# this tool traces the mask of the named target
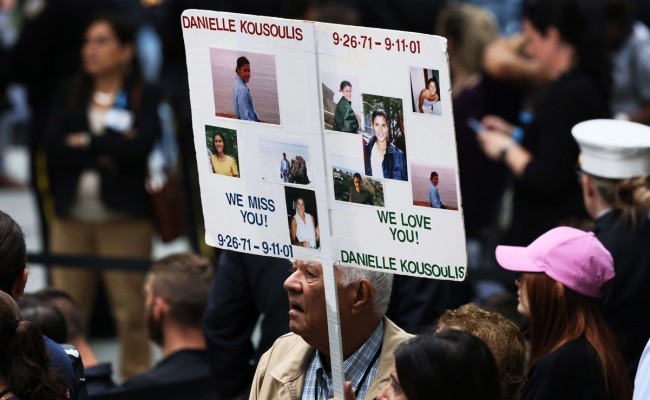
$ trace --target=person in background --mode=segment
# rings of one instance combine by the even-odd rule
[[[585,206],[594,221],[593,232],[613,256],[616,277],[605,289],[601,304],[603,316],[618,340],[630,377],[634,378],[639,359],[650,334],[650,225],[650,127],[629,121],[609,120],[594,120],[581,123],[573,127],[573,134],[581,149],[581,181]]]
[[[286,292],[282,286],[289,275],[291,263],[286,259],[222,250],[215,268],[215,275],[203,318],[204,330],[212,373],[219,399],[232,399],[241,396],[247,397],[250,391],[250,385],[260,357],[271,347],[277,338],[289,332],[288,303]],[[253,340],[257,334],[258,321],[263,314],[258,340]]]
[[[642,354],[635,377],[634,384],[633,400],[644,400],[650,397],[650,340],[649,340]]]
[[[342,95],[336,107],[333,126],[333,130],[337,131],[353,133],[358,133],[359,129],[359,123],[356,115],[353,110],[351,105],[352,93],[352,86],[350,82],[346,81],[342,81],[340,84],[340,91]]]
[[[632,387],[614,338],[601,314],[599,302],[605,284],[615,277],[612,256],[592,233],[568,227],[557,227],[543,234],[527,247],[507,246],[497,246],[496,259],[503,268],[520,274],[517,280],[519,300],[518,311],[530,317],[529,330],[530,352],[528,362],[528,376],[523,391],[523,400],[542,399],[592,400],[597,399],[620,400],[629,399],[632,394]]]
[[[41,334],[37,328],[30,323],[21,319],[20,311],[18,306],[8,293],[0,291],[0,398],[8,400],[32,400],[41,399],[64,400],[69,398],[65,382],[51,365]]]
[[[65,318],[53,302],[42,298],[35,294],[25,294],[18,302],[22,319],[29,322],[40,330],[41,333],[59,344],[63,344],[67,343],[67,324]]]
[[[500,391],[498,371],[494,357],[488,346],[479,338],[465,331],[454,329],[447,329],[436,333],[419,335],[401,344],[395,352],[395,360],[391,369],[391,381],[381,392],[377,398],[379,400],[426,400],[430,399],[449,400],[500,400]],[[347,400],[351,397],[348,392]]]
[[[538,100],[534,108],[532,121],[521,130],[501,118],[490,115],[481,118],[482,127],[477,137],[485,154],[491,159],[503,162],[515,176],[512,223],[510,229],[508,243],[526,245],[547,230],[562,223],[576,225],[586,220],[587,216],[582,200],[581,188],[574,176],[575,165],[578,159],[578,147],[571,134],[571,129],[577,122],[609,115],[608,105],[610,89],[606,58],[602,44],[597,33],[592,30],[586,14],[578,0],[529,0],[524,7],[523,33],[526,38],[526,52],[552,77],[552,81]]]
[[[176,253],[165,257],[155,262],[148,273],[144,287],[147,321],[150,339],[162,348],[162,359],[150,370],[129,379],[116,389],[113,393],[140,394],[140,398],[161,398],[170,400],[193,399],[217,399],[215,386],[210,372],[208,356],[202,325],[202,318],[213,278],[213,269],[208,259],[191,253]]]
[[[233,86],[232,95],[235,113],[240,120],[260,121],[256,113],[247,83],[249,82],[251,74],[250,62],[246,57],[242,56],[237,59],[235,71],[237,75]]]
[[[158,115],[159,93],[156,88],[141,82],[134,59],[134,30],[130,23],[115,14],[102,13],[95,16],[88,24],[82,49],[83,70],[63,88],[50,120],[47,144],[48,167],[55,214],[51,227],[50,252],[60,254],[148,259],[151,254],[151,242],[153,227],[150,200],[144,185],[147,169],[147,158],[160,131],[160,121]],[[126,378],[149,368],[150,362],[144,315],[142,287],[145,274],[138,272],[106,269],[68,268],[55,266],[51,270],[52,285],[69,293],[84,309],[86,321],[91,317],[98,280],[104,280],[112,313],[116,321],[121,353],[121,375]]]
[[[646,124],[650,124],[650,31],[644,23],[633,18],[632,7],[629,0],[607,0],[605,4],[607,21],[606,22],[606,31],[612,63],[613,90],[610,104],[614,118]]]
[[[501,400],[518,400],[521,396],[521,392],[525,379],[524,371],[526,358],[526,342],[519,328],[511,321],[499,313],[484,310],[470,303],[457,309],[445,311],[436,322],[435,331],[438,332],[447,329],[459,329],[469,332],[485,342],[494,356],[499,372],[501,387]]]
[[[215,152],[209,157],[212,165],[213,173],[233,177],[239,177],[239,173],[235,159],[228,154],[226,143],[222,134],[218,132],[214,134],[213,143]]]
[[[0,210],[0,291],[9,294],[14,300],[23,296],[29,273],[26,264],[26,247],[24,235],[21,228],[9,215]],[[57,373],[61,374],[67,387],[67,398],[74,400],[87,398],[83,365],[79,371],[74,369],[69,357],[62,347],[47,337],[39,335],[47,351],[50,364]],[[0,349],[7,349],[7,345],[1,345]]]

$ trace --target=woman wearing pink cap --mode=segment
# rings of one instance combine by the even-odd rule
[[[615,341],[600,312],[599,301],[603,286],[615,276],[611,255],[596,238],[594,234],[567,227],[559,227],[546,232],[527,247],[498,246],[496,250],[497,261],[504,268],[522,274],[517,281],[519,300],[518,311],[529,317],[530,350],[528,368],[528,378],[524,388],[523,400],[540,399],[590,399],[622,400],[631,398],[632,392],[631,384]]]

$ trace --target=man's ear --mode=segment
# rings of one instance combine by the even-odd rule
[[[161,297],[155,296],[153,299],[152,310],[152,314],[155,319],[158,320],[162,319],[162,316],[168,313],[170,308],[169,304]]]
[[[368,307],[371,307],[371,300],[374,296],[375,290],[371,283],[367,280],[363,278],[358,284],[356,288],[355,297],[351,307],[352,314],[355,315],[360,313]]]

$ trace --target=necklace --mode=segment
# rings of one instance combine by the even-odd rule
[[[114,93],[110,93],[99,91],[95,91],[93,94],[92,99],[95,103],[101,106],[106,106],[104,107],[110,106],[114,103],[115,97],[116,97]]]

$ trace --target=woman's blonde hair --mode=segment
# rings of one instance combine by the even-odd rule
[[[486,46],[498,37],[498,24],[494,16],[489,12],[480,7],[468,4],[454,4],[443,9],[436,22],[435,33],[454,42],[455,59],[471,72],[479,72],[483,65],[483,53]]]
[[[521,392],[525,379],[524,375],[526,347],[524,337],[517,326],[501,314],[484,310],[471,303],[454,310],[446,310],[436,322],[436,331],[448,329],[459,329],[467,331],[478,337],[485,342],[492,352],[495,358],[501,380],[501,392],[503,400],[515,400],[521,398]]]
[[[639,213],[650,209],[650,176],[645,176],[623,179],[610,179],[589,175],[592,184],[607,203],[615,209],[622,211],[622,218],[630,223],[635,224]]]

